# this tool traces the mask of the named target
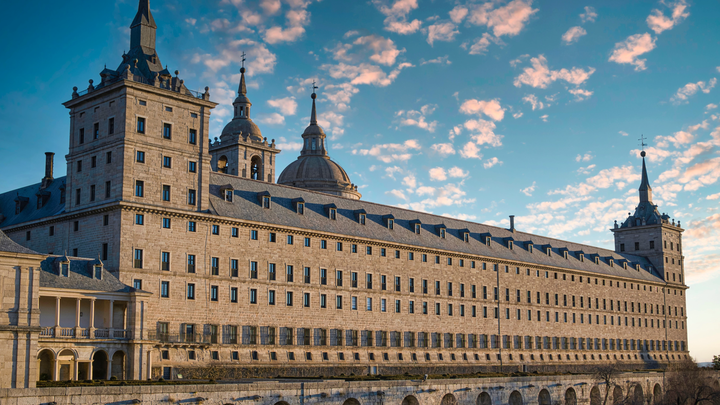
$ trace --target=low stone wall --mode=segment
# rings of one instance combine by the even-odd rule
[[[49,404],[76,404],[80,405],[101,404],[113,405],[130,404],[199,404],[297,405],[502,405],[596,404],[598,396],[604,396],[605,386],[593,380],[592,375],[560,375],[556,376],[499,377],[464,379],[373,381],[350,382],[339,380],[304,381],[294,380],[273,380],[253,381],[229,384],[85,387],[17,389],[0,389],[0,405]],[[610,399],[614,395],[642,399],[642,403],[650,405],[661,391],[663,376],[661,372],[624,373],[617,378],[618,388],[611,390]]]

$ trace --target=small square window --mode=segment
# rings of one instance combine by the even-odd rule
[[[163,156],[163,167],[167,168],[171,168],[172,166],[172,158],[168,156]]]
[[[136,214],[135,217],[135,224],[138,225],[144,225],[144,215],[142,214]]]
[[[251,230],[250,233],[250,239],[253,240],[258,240],[258,231],[256,230]]]
[[[142,117],[138,117],[137,120],[136,132],[143,134],[145,133],[145,118]]]
[[[197,162],[191,161],[189,162],[188,163],[188,171],[191,173],[196,173],[197,171]]]
[[[171,139],[172,137],[172,124],[166,123],[164,123],[163,126],[163,138],[166,139]]]
[[[212,225],[212,234],[215,235],[219,235],[220,233],[220,229],[219,225]]]
[[[145,163],[145,152],[143,151],[137,151],[136,154],[136,162],[141,163]]]

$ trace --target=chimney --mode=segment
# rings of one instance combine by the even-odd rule
[[[510,230],[511,232],[515,232],[515,225],[514,220],[515,216],[514,215],[510,215],[509,217],[510,221]]]
[[[51,184],[53,180],[54,155],[53,152],[46,152],[45,175],[42,180],[41,189],[47,188]]]

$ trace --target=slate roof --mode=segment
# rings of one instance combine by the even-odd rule
[[[34,254],[39,255],[41,254],[30,249],[24,247],[18,244],[9,238],[5,233],[0,230],[0,252],[20,253],[25,254]]]
[[[102,279],[93,278],[93,264],[99,264],[98,260],[83,258],[71,257],[52,255],[42,262],[39,282],[41,287],[50,288],[73,289],[79,289],[92,291],[113,292],[127,293],[134,292],[145,292],[126,285],[103,267],[102,274]],[[59,263],[69,259],[70,263],[70,267],[68,277],[59,275]]]
[[[350,237],[365,238],[409,245],[419,248],[438,249],[465,254],[566,268],[605,275],[631,278],[644,281],[662,282],[661,278],[647,270],[652,265],[646,258],[595,247],[517,231],[513,233],[507,229],[419,212],[365,201],[353,200],[318,192],[241,178],[214,172],[210,174],[210,200],[211,212],[221,216],[305,229],[320,232],[330,232]],[[271,209],[261,208],[256,195],[263,192],[270,192],[272,204]],[[234,188],[234,197],[232,202],[225,201],[220,192],[220,186],[229,184]],[[292,201],[299,198],[305,199],[305,215],[297,215]],[[333,221],[328,218],[325,208],[329,204],[335,204],[337,208],[337,220]],[[357,221],[354,212],[362,209],[367,212],[366,225],[360,225]],[[394,230],[389,230],[383,217],[392,214],[395,219]],[[421,221],[421,232],[418,236],[412,231],[411,222]],[[447,235],[445,239],[440,238],[436,225],[446,225]],[[464,242],[461,231],[470,231],[470,243]],[[485,236],[491,236],[491,247],[484,244]],[[507,248],[507,240],[514,240],[514,249]],[[553,250],[549,257],[544,250],[548,246]],[[564,258],[563,249],[569,250],[568,259]],[[534,245],[533,253],[529,251],[528,242]],[[599,264],[595,264],[594,255],[600,256]],[[628,261],[628,269],[623,268],[622,261]],[[641,271],[635,270],[635,264],[641,264]],[[580,262],[579,253],[584,253],[584,260]],[[610,266],[610,259],[614,260],[615,266]]]
[[[0,213],[5,218],[0,220],[0,227],[6,227],[22,223],[36,220],[56,215],[64,212],[65,204],[60,204],[60,188],[65,185],[65,176],[54,179],[52,183],[42,191],[51,193],[43,208],[37,209],[37,194],[40,190],[41,183],[35,184],[0,194]],[[18,196],[29,198],[28,202],[19,214],[15,215],[15,200]]]

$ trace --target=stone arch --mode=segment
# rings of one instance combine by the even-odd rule
[[[223,173],[227,173],[228,171],[228,158],[224,155],[223,155],[218,159],[217,166],[217,171]]]
[[[360,403],[357,399],[353,398],[349,398],[343,402],[343,405],[360,405]]]
[[[662,389],[660,385],[661,384],[656,383],[653,389],[653,403],[656,404],[660,403],[660,402],[662,398]]]
[[[590,395],[590,405],[601,405],[602,401],[600,390],[598,386],[594,386],[591,390]]]
[[[492,400],[490,396],[487,392],[483,392],[477,397],[476,404],[477,405],[492,405]]]
[[[53,380],[54,369],[55,361],[55,353],[50,349],[43,349],[39,351],[37,358],[38,362],[38,380],[46,381]]]
[[[633,390],[633,395],[632,404],[635,405],[643,405],[644,401],[644,395],[643,390],[640,384],[636,384]]]
[[[286,402],[284,401],[280,401],[274,404],[275,405],[290,405]]]
[[[442,399],[440,405],[457,405],[458,403],[457,398],[451,393],[447,393]]]
[[[61,381],[65,381],[74,379],[77,356],[77,354],[74,350],[70,349],[64,349],[57,354],[56,362],[58,363],[56,367],[57,373],[56,379]]]
[[[546,389],[542,389],[539,394],[538,397],[538,404],[541,405],[551,405],[551,397],[548,390]]]
[[[125,370],[126,356],[124,351],[119,350],[114,353],[112,357],[111,372],[111,378],[115,377],[119,380],[125,380]]]
[[[623,402],[623,392],[621,387],[617,385],[616,385],[613,390],[613,404],[619,404]]]
[[[92,374],[91,378],[94,380],[103,380],[108,379],[107,373],[109,358],[107,353],[103,350],[98,350],[93,353],[92,358]]]
[[[262,160],[259,155],[255,155],[251,157],[250,172],[250,178],[256,180],[263,180],[263,167]]]
[[[411,395],[409,395],[405,397],[402,402],[401,405],[419,405],[419,401],[418,400],[415,396]]]
[[[515,390],[510,394],[509,401],[508,400],[509,405],[523,405],[523,398],[519,391]]]
[[[571,387],[566,390],[565,395],[565,405],[577,405],[577,398],[575,390]]]

